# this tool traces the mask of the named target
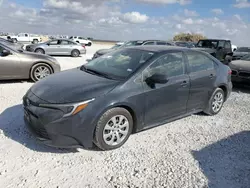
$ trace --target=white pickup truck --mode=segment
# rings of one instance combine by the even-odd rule
[[[16,36],[10,36],[12,40],[13,39],[14,42],[29,42],[29,43],[31,42],[36,44],[37,43],[42,41],[43,40],[39,37],[31,34],[25,33],[20,33]]]

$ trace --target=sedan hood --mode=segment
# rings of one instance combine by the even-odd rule
[[[230,68],[240,70],[250,71],[250,61],[240,60],[237,60],[230,62],[229,65]]]
[[[49,56],[45,54],[41,54],[33,52],[24,51],[19,53],[21,55],[27,56],[31,58],[38,59],[45,59],[53,62],[57,62],[57,60],[53,57]]]
[[[249,52],[233,52],[233,56],[243,56],[249,54]]]
[[[114,88],[118,83],[118,81],[108,79],[87,73],[81,70],[76,68],[71,70],[61,72],[50,76],[34,84],[31,88],[31,92],[41,99],[50,103],[60,104],[69,103],[80,102],[94,98],[105,94]]]
[[[101,49],[97,51],[97,53],[102,55],[113,51],[115,49]]]

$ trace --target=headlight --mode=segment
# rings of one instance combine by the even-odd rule
[[[58,109],[64,112],[65,113],[63,117],[66,117],[77,114],[78,113],[87,107],[89,103],[95,100],[94,98],[83,102],[78,103],[64,104],[39,104],[39,106],[45,108]]]

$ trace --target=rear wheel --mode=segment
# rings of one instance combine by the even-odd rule
[[[33,81],[36,82],[52,74],[53,72],[52,68],[48,65],[43,63],[39,63],[39,64],[34,65],[31,70],[30,76]]]
[[[79,50],[74,50],[71,52],[71,56],[74,57],[79,57],[80,53]]]
[[[107,111],[102,115],[97,124],[94,137],[94,142],[97,147],[103,150],[110,150],[115,149],[120,147],[126,142],[130,135],[132,131],[133,127],[133,119],[131,115],[126,109],[117,107],[119,108],[114,108]]]
[[[214,115],[218,114],[221,110],[223,106],[225,99],[225,95],[224,91],[220,88],[217,88],[213,93],[210,99],[207,107],[204,111],[206,114],[210,115]]]
[[[40,48],[35,50],[36,53],[45,54],[45,51],[42,49]]]
[[[11,40],[15,43],[17,43],[17,39],[15,38]]]
[[[33,41],[33,44],[37,44],[38,42],[37,38],[36,40],[35,38]]]

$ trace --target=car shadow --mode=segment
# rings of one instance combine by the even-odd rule
[[[250,84],[245,84],[237,83],[233,83],[233,92],[240,92],[250,94]]]
[[[5,136],[15,141],[32,150],[40,152],[57,153],[74,153],[79,151],[76,149],[59,149],[51,147],[44,145],[38,141],[36,139],[29,131],[27,127],[25,125],[23,118],[23,112],[22,105],[18,105],[5,109],[0,115],[0,131],[2,131]]]
[[[208,180],[208,187],[215,188],[246,188],[250,186],[250,131],[244,131],[228,137],[210,145],[198,151],[192,151],[193,156],[199,163],[199,165]]]
[[[83,57],[87,54],[82,54],[77,57],[73,57],[69,55],[51,55],[49,56],[56,57],[67,57],[78,58]]]
[[[35,83],[30,79],[17,79],[19,80],[15,79],[13,80],[6,80],[0,81],[0,85],[3,84],[11,84],[14,83],[12,84],[17,83]]]

